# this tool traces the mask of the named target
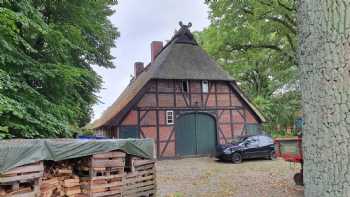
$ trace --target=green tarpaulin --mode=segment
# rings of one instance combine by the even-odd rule
[[[39,161],[46,160],[58,161],[68,159],[76,158],[91,155],[97,153],[105,152],[115,150],[121,150],[129,154],[149,159],[153,158],[154,142],[152,139],[129,139],[107,140],[95,140],[73,139],[33,139],[31,140],[18,139],[14,140],[0,140],[0,173],[6,171],[15,167]]]

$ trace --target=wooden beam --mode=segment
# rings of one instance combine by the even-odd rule
[[[225,110],[220,110],[220,113],[219,111],[218,109],[218,114],[217,119],[219,123],[222,116],[222,114],[223,114]]]
[[[187,107],[190,107],[187,100],[186,96],[184,92],[181,93]]]
[[[244,113],[242,114],[243,113],[239,110],[237,110],[237,111],[243,119],[245,123],[245,117]],[[242,109],[243,111],[245,110],[243,109]]]
[[[157,132],[156,130],[157,134],[157,158],[159,158],[160,144],[159,139],[160,141],[160,135],[159,131],[160,133],[159,126],[159,110],[156,110],[156,128]],[[156,87],[157,97],[158,99],[158,80],[156,80]],[[156,105],[158,108],[159,104],[159,101],[160,100],[156,99]]]
[[[217,107],[218,106],[217,95],[217,84],[216,80],[214,84],[215,90],[215,106]]]
[[[225,141],[225,143],[227,143],[227,139],[220,127],[219,125],[218,127],[219,131],[222,135]],[[220,135],[219,137],[219,142],[220,140]]]
[[[160,156],[162,157],[165,151],[168,146],[169,142],[170,142],[171,138],[175,132],[175,125],[172,129],[170,134],[164,147],[162,151]]]
[[[218,110],[214,111],[216,120],[216,129],[217,143],[220,144],[220,133],[219,135],[220,131],[219,124],[219,119],[217,118],[218,116],[218,111],[216,111]]]
[[[247,122],[246,117],[246,111],[247,110],[243,109],[243,113],[244,125],[245,134],[247,134],[247,131],[246,128],[247,130],[246,126]]]
[[[213,82],[211,81],[209,84],[209,89],[207,95],[207,97],[205,102],[204,107],[207,108],[209,96],[211,95],[212,90],[213,86]]]
[[[160,81],[156,80],[155,79],[156,87],[156,106],[159,107],[159,96],[158,83]]]
[[[249,100],[239,88],[236,82],[232,82],[230,83],[229,83],[231,88],[236,96],[242,100],[244,105],[253,112],[254,116],[256,117],[260,124],[261,123],[266,121],[265,118],[258,110]]]
[[[232,122],[233,122],[232,115],[232,110],[228,110],[230,111],[230,121],[231,125],[230,123],[231,133],[231,138],[234,138],[234,128]],[[231,108],[232,105],[232,98],[231,93],[232,89],[229,87],[229,102]],[[229,86],[230,86],[228,83],[226,84]]]
[[[172,110],[183,111],[199,111],[197,110],[203,111],[207,111],[224,110],[243,110],[244,108],[239,106],[231,107],[225,107],[219,106],[221,107],[217,107],[213,106],[215,107],[204,108],[192,107],[185,107],[171,108]],[[169,110],[169,107],[143,107],[138,109],[141,111],[154,110]]]
[[[144,118],[148,113],[148,112],[152,110],[144,110],[145,113],[141,115],[143,116],[140,117],[140,124]],[[140,110],[139,109],[139,111],[140,111]]]
[[[142,129],[142,127],[140,127],[140,130],[139,130],[142,137],[142,138],[146,138],[146,137]]]
[[[138,109],[137,112],[137,126],[139,133],[138,131],[138,136],[140,139],[140,135],[142,132],[140,125],[141,125],[140,115],[140,111]]]
[[[203,108],[205,106],[203,102],[204,102],[203,97],[203,85],[202,81],[200,81],[200,85],[201,91],[200,89],[201,103],[201,107]]]
[[[133,107],[135,107],[140,100],[141,100],[145,93],[149,88],[150,87],[150,83],[152,83],[152,81],[149,81],[136,95],[119,113],[113,118],[104,125],[112,125],[116,126],[119,125],[120,121],[123,120],[123,119]]]
[[[175,142],[175,140],[160,140],[160,143],[173,142]]]
[[[192,81],[190,80],[188,80],[188,88],[189,102],[189,106],[192,106],[192,98],[191,85]]]
[[[176,81],[175,80],[171,80],[173,81],[173,96],[174,106],[176,109]]]

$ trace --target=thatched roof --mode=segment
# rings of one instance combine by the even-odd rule
[[[154,65],[151,66],[150,71],[151,69],[152,78],[161,79],[181,79],[204,80],[218,80],[233,81],[232,77],[221,68],[216,62],[209,58],[207,54],[202,48],[197,45],[188,44],[172,42],[158,55]]]
[[[114,119],[117,114],[121,118],[124,113],[128,113],[124,109],[140,92],[143,87],[152,79],[175,79],[198,80],[207,80],[234,81],[232,77],[215,62],[208,55],[197,43],[193,36],[186,25],[181,25],[181,29],[176,33],[168,44],[164,46],[156,58],[153,64],[148,65],[142,73],[134,79],[113,104],[103,113],[101,117],[92,123],[89,127],[95,129],[103,126],[109,123],[113,118],[113,121],[119,121]],[[257,112],[257,116],[263,121],[266,120]],[[247,105],[252,106],[249,101]],[[252,107],[253,111],[257,110],[253,107]],[[244,100],[247,101],[246,97]]]

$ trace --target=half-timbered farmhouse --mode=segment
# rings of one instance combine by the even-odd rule
[[[262,115],[247,99],[237,85],[236,81],[215,62],[208,55],[198,44],[189,30],[190,24],[184,26],[181,22],[181,27],[167,44],[157,41],[151,42],[151,63],[146,66],[140,62],[134,63],[135,74],[129,85],[119,97],[103,114],[99,119],[91,124],[96,133],[116,138],[153,138],[156,144],[157,156],[162,158],[192,155],[207,155],[213,153],[217,144],[229,142],[233,137],[245,134],[258,132],[264,119]]]

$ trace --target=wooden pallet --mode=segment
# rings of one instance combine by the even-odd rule
[[[81,177],[81,183],[83,191],[83,193],[88,194],[88,196],[92,197],[107,196],[113,195],[114,196],[121,196],[122,189],[123,187],[124,173],[112,173],[107,171],[101,174],[101,176],[85,177]]]
[[[87,165],[81,170],[89,172],[87,173],[87,177],[81,177],[82,187],[83,193],[88,195],[90,197],[98,197],[117,196],[121,196],[122,194],[124,174],[125,160],[125,153],[117,151],[111,151],[111,152],[95,154],[88,159]]]
[[[94,154],[91,158],[91,162],[90,167],[93,168],[102,168],[111,167],[116,168],[121,167],[119,168],[124,168],[125,164],[125,153],[117,151],[111,151],[113,152]]]
[[[6,192],[5,195],[2,196],[6,197],[37,197],[38,195],[38,194],[37,190],[36,190],[31,187],[23,187],[15,191],[10,192]]]
[[[44,169],[42,162],[34,163],[17,167],[7,171],[0,175],[0,196],[23,197],[34,197],[39,194],[39,190],[40,178],[42,177]]]
[[[131,196],[135,197],[144,196],[155,196],[156,192],[156,183],[155,162],[152,160],[141,160],[137,159],[132,162],[132,168],[133,172],[127,174],[125,179],[124,186],[123,196]]]
[[[43,162],[38,162],[36,163],[30,164],[17,167],[8,171],[4,172],[0,177],[0,183],[23,182],[27,182],[27,180],[31,180],[36,179],[42,177],[44,169],[43,164]]]
[[[95,155],[88,157],[87,157],[83,160],[79,166],[79,171],[86,176],[92,177],[99,176],[106,176],[105,172],[122,173],[124,173],[125,161],[125,153],[116,151],[111,152],[95,154]]]

